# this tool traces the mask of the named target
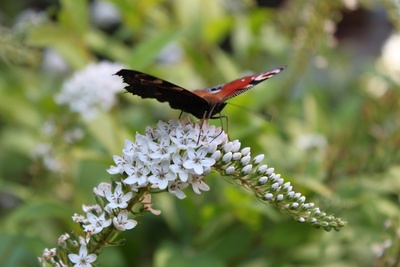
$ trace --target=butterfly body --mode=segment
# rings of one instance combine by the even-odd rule
[[[203,90],[190,91],[174,84],[153,76],[134,70],[122,69],[115,74],[122,77],[124,82],[128,84],[125,88],[128,92],[143,98],[153,98],[161,102],[168,102],[172,109],[178,109],[191,114],[200,119],[207,118],[213,118],[215,114],[219,114],[226,105],[225,101],[248,90],[257,84],[281,72],[286,67],[282,67],[256,75],[248,76],[235,80],[226,84],[214,86]]]

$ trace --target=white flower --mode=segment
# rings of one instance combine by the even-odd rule
[[[160,133],[162,135],[169,135],[176,130],[179,126],[183,126],[183,121],[182,122],[177,119],[173,119],[168,122],[164,122],[160,120],[157,125],[157,129]],[[184,120],[187,119],[187,120],[190,118],[186,117]],[[190,124],[190,120],[189,121]],[[188,125],[190,126],[192,125]],[[192,126],[191,128],[193,128]]]
[[[226,142],[228,138],[226,134],[222,132],[221,128],[218,128],[213,125],[203,124],[202,129],[200,133],[200,141],[202,145],[207,145],[207,146],[212,143],[219,145]],[[215,151],[209,151],[212,153]]]
[[[42,254],[43,259],[47,260],[51,260],[55,255],[56,257],[56,248],[50,248],[52,249],[45,248]]]
[[[151,140],[155,140],[161,137],[162,136],[159,129],[150,127],[151,126],[146,126],[145,131],[146,136]]]
[[[206,156],[208,151],[207,147],[200,147],[197,151],[190,147],[187,151],[188,159],[184,162],[183,166],[188,169],[193,169],[196,174],[203,174],[204,170],[204,167],[209,167],[215,164],[215,160],[212,158],[207,158]]]
[[[53,172],[58,172],[62,171],[62,162],[58,160],[56,156],[52,146],[50,144],[46,143],[38,143],[35,147],[33,151],[33,155],[37,158],[41,158],[43,162],[43,165],[49,170]]]
[[[179,181],[175,181],[169,185],[168,188],[169,193],[173,194],[174,195],[180,199],[183,199],[187,196],[183,193],[182,189],[186,188],[189,184],[190,183]]]
[[[84,225],[85,231],[86,232],[90,232],[91,236],[100,232],[105,228],[111,225],[111,219],[106,220],[105,218],[105,214],[104,212],[99,216],[97,216],[91,213],[87,213],[87,219],[90,224],[88,225]]]
[[[150,171],[147,166],[146,166],[140,161],[136,161],[136,162],[135,166],[130,165],[125,167],[125,171],[129,176],[125,179],[123,180],[125,184],[127,184],[131,185],[137,183],[139,187],[144,187],[148,184],[147,179],[147,177],[150,172]]]
[[[125,146],[123,150],[122,149],[123,157],[124,158],[126,163],[131,164],[138,158],[138,151],[139,153],[142,149],[142,146],[146,146],[147,148],[147,139],[142,136],[138,134],[136,140],[138,141],[135,143],[129,140],[125,140]]]
[[[77,128],[72,129],[64,132],[63,137],[63,138],[66,142],[71,144],[82,139],[84,137],[85,133],[83,129],[77,127]]]
[[[326,146],[327,142],[324,136],[319,134],[303,134],[305,135],[300,135],[297,139],[297,144],[299,148],[306,150],[314,149],[319,148],[323,148]]]
[[[103,182],[99,184],[97,188],[96,186],[93,190],[94,194],[98,195],[99,196],[105,197],[106,196],[106,192],[111,192],[111,184]]]
[[[128,205],[127,201],[128,202],[132,197],[133,192],[129,192],[125,194],[122,190],[122,186],[120,182],[115,188],[113,193],[110,191],[106,192],[105,198],[110,202],[105,206],[114,209],[118,208],[123,209],[127,207]]]
[[[155,163],[153,163],[150,169],[151,169],[152,175],[147,179],[153,184],[157,184],[159,189],[163,190],[167,188],[169,180],[170,181],[172,181],[176,179],[176,174],[171,171],[169,167],[170,166],[169,161],[165,160],[160,163],[161,164]]]
[[[161,136],[161,140],[157,140],[157,142],[151,141],[148,144],[149,149],[150,151],[149,155],[150,157],[153,161],[158,159],[160,160],[164,160],[168,159],[169,161],[171,154],[175,151],[176,151],[177,147],[175,144],[171,144],[170,140],[167,136],[163,136],[162,138]]]
[[[187,156],[186,152],[182,157],[179,153],[174,153],[172,157],[172,159],[174,163],[170,165],[170,169],[175,173],[178,174],[179,178],[182,182],[186,182],[188,179],[189,172],[188,171],[183,165],[183,163],[187,160]]]
[[[200,190],[207,191],[209,191],[210,188],[209,187],[202,179],[203,177],[196,175],[191,175],[190,174],[189,181],[192,185],[193,191],[197,194],[201,194]]]
[[[113,218],[113,223],[116,229],[123,231],[128,230],[133,228],[137,225],[137,221],[133,220],[128,220],[128,211],[126,210],[121,210],[118,214],[118,216]]]
[[[343,3],[346,8],[352,11],[354,11],[358,9],[359,8],[359,4],[358,0],[342,0]]]
[[[64,82],[60,93],[56,96],[55,101],[59,104],[65,104],[69,105],[71,111],[80,113],[85,120],[92,120],[100,110],[108,111],[116,103],[116,93],[122,91],[124,87],[122,81],[119,77],[112,75],[125,66],[118,64],[104,61],[96,64],[90,64],[84,69],[75,73],[71,78]]]
[[[97,258],[98,257],[94,254],[89,254],[88,256],[88,253],[86,245],[81,245],[79,252],[79,255],[75,254],[69,254],[68,257],[72,263],[75,263],[74,267],[89,267],[93,266],[90,264],[93,263]]]
[[[94,204],[96,205],[82,205],[82,209],[85,213],[95,211],[97,213],[101,213],[102,211],[102,209],[100,205],[98,204]]]
[[[110,168],[106,171],[110,174],[121,174],[123,173],[125,169],[125,165],[129,163],[123,158],[119,156],[114,155],[113,157],[114,161],[117,165],[118,166],[110,166]]]
[[[43,11],[38,11],[31,9],[26,9],[20,13],[17,17],[15,23],[12,27],[18,32],[23,32],[29,30],[30,28],[34,28],[39,26],[43,24],[43,23],[47,21],[46,13]]]
[[[384,67],[393,72],[398,73],[400,72],[400,52],[398,48],[400,44],[400,34],[392,34],[386,41],[383,47],[382,52],[382,63]]]
[[[181,125],[176,128],[175,134],[170,137],[172,142],[173,142],[177,145],[179,149],[185,150],[189,148],[190,147],[195,148],[199,146],[198,142],[197,141],[196,136],[198,136],[198,132],[194,129],[187,131],[184,126]]]
[[[51,48],[47,48],[43,51],[42,60],[42,66],[43,70],[49,73],[60,74],[64,74],[68,72],[69,68],[66,62],[62,56],[55,50]]]
[[[162,49],[157,57],[157,60],[161,62],[161,63],[168,64],[178,63],[183,57],[184,52],[179,44],[175,42],[172,42],[168,44]]]
[[[97,0],[92,2],[90,9],[91,18],[94,24],[100,27],[107,27],[112,26],[120,22],[121,18],[121,16],[119,10],[115,4],[111,2]]]
[[[66,233],[62,235],[58,238],[57,243],[59,245],[65,245],[67,240],[71,237],[70,236],[68,233]]]
[[[82,215],[80,215],[76,213],[72,216],[72,220],[76,223],[86,223],[88,222],[86,218]]]

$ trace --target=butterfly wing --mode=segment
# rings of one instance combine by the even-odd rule
[[[287,67],[281,67],[276,69],[256,75],[248,76],[235,80],[226,84],[216,86],[212,87],[202,90],[194,91],[194,93],[204,98],[211,103],[225,102],[227,100],[245,92],[253,87],[259,83],[264,81],[274,76],[279,73]]]
[[[125,88],[128,92],[143,98],[153,98],[161,102],[168,102],[171,108],[181,110],[185,112],[190,113],[198,118],[203,118],[208,111],[210,107],[207,101],[201,97],[181,87],[153,76],[137,71],[125,69],[122,69],[115,74],[122,77],[123,81],[128,84]]]

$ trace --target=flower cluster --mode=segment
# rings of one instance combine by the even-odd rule
[[[64,82],[60,93],[56,96],[55,101],[59,104],[68,104],[71,111],[80,113],[85,120],[90,120],[94,118],[100,110],[109,111],[116,101],[116,93],[122,91],[124,86],[120,78],[112,75],[124,66],[120,64],[103,61],[103,62],[90,64],[85,68],[75,73],[71,78]]]
[[[104,246],[121,244],[110,240],[115,240],[116,232],[132,229],[137,225],[137,221],[128,217],[133,216],[137,217],[149,211],[157,216],[161,212],[152,209],[151,194],[156,192],[165,191],[181,199],[186,197],[183,190],[190,185],[195,193],[199,194],[210,189],[204,181],[205,176],[213,170],[230,177],[235,181],[254,192],[260,200],[273,205],[281,211],[289,214],[300,222],[307,222],[317,227],[322,227],[326,230],[334,229],[338,230],[346,224],[340,220],[322,212],[311,203],[305,203],[305,197],[293,191],[290,182],[284,182],[280,175],[274,173],[274,169],[261,164],[264,154],[252,158],[250,148],[242,148],[239,141],[228,141],[227,135],[219,128],[202,123],[193,124],[188,120],[172,120],[168,123],[160,122],[155,129],[147,127],[145,135],[137,134],[135,142],[127,140],[122,151],[122,156],[114,156],[115,166],[111,166],[108,170],[109,174],[120,175],[121,179],[112,183],[102,183],[93,190],[96,196],[97,204],[89,206],[83,206],[84,215],[75,214],[73,218],[74,222],[80,223],[85,233],[85,237],[74,236],[74,238],[64,235],[59,240],[59,246],[63,249],[46,249],[39,261],[57,263],[63,266],[64,262],[80,263],[90,267]],[[139,210],[135,205],[140,205]]]
[[[125,174],[127,178],[123,179],[123,183],[130,186],[135,192],[140,188],[150,187],[162,190],[167,189],[172,194],[182,199],[187,196],[181,191],[191,183],[194,192],[200,194],[200,190],[208,191],[209,187],[204,183],[203,179],[204,175],[209,173],[219,156],[220,152],[217,147],[227,142],[227,135],[214,126],[210,126],[201,128],[199,124],[183,123],[177,120],[173,120],[169,123],[159,122],[157,129],[146,128],[146,135],[136,134],[136,142],[126,141],[122,156],[114,156],[114,161],[117,166],[111,166],[108,172],[111,174]]]

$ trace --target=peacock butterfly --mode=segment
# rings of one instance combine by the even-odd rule
[[[168,102],[171,108],[180,110],[191,114],[200,119],[216,118],[213,115],[219,114],[226,105],[225,101],[245,92],[259,83],[268,79],[284,70],[287,67],[281,67],[260,74],[248,76],[235,80],[225,84],[215,86],[201,90],[190,91],[159,78],[134,70],[122,69],[115,74],[122,77],[123,81],[128,84],[125,88],[128,92],[143,98],[153,98],[161,102]]]

